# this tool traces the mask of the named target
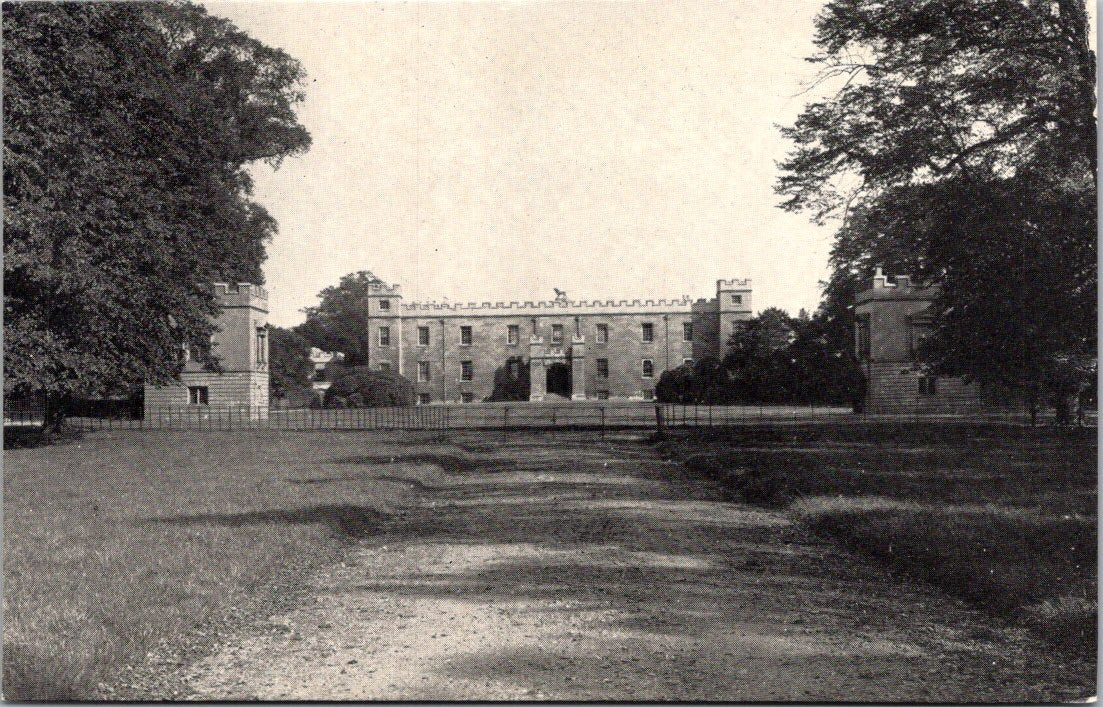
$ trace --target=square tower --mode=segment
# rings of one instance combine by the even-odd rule
[[[267,322],[267,291],[260,286],[248,283],[229,284],[216,282],[213,287],[221,308],[216,330],[212,337],[212,351],[223,369],[218,373],[207,371],[199,361],[189,359],[185,364],[179,384],[166,386],[145,385],[145,415],[147,419],[155,419],[169,409],[189,408],[199,412],[205,409],[248,409],[249,418],[262,419],[267,417],[269,385]]]
[[[752,310],[751,291],[751,279],[738,279],[724,280],[717,280],[717,297],[719,352],[722,357],[726,351],[728,343],[740,323],[751,318]]]

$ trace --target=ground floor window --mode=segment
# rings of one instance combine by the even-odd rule
[[[388,361],[384,361],[379,363],[379,370],[383,372],[387,372],[391,371],[391,362]]]
[[[655,394],[653,389],[647,389],[643,391],[644,399],[650,401],[655,400]]]
[[[189,404],[196,405],[209,405],[209,392],[207,386],[188,386]]]
[[[921,376],[918,378],[919,394],[922,395],[936,395],[937,391],[936,377],[932,376]]]
[[[464,403],[469,403],[473,402],[473,393],[469,392],[461,392],[461,401]]]
[[[654,375],[654,368],[653,361],[649,359],[643,359],[642,364],[642,377],[647,378],[652,378]]]
[[[609,390],[600,390],[596,392],[596,398],[599,400],[609,400]]]
[[[420,405],[425,405],[431,403],[431,395],[428,393],[419,393],[417,397],[418,403]]]

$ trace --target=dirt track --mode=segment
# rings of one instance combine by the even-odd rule
[[[492,438],[471,434],[449,443],[413,440],[390,461],[347,459],[351,472],[408,488],[408,506],[396,508],[382,533],[355,548],[344,563],[313,576],[308,600],[293,611],[251,625],[220,652],[194,666],[189,681],[196,699],[635,700],[1055,701],[1083,696],[1059,681],[1067,672],[1031,636],[999,626],[934,590],[896,583],[881,571],[804,534],[781,512],[719,502],[714,492],[687,478],[681,466],[659,459],[651,447],[630,439],[598,441],[589,435],[534,434]]]

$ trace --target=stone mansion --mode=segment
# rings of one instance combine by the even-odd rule
[[[751,288],[749,280],[718,280],[714,297],[706,299],[571,301],[562,294],[552,301],[453,304],[403,301],[400,286],[378,281],[371,283],[367,300],[367,325],[370,329],[368,363],[374,369],[395,371],[414,382],[418,404],[483,401],[492,398],[504,382],[527,382],[530,400],[654,399],[655,384],[663,372],[706,355],[719,355],[738,323],[751,317]]]

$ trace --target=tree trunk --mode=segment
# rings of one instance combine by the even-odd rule
[[[65,423],[66,409],[66,397],[61,395],[50,393],[44,393],[44,400],[43,425],[43,431],[48,434],[52,434],[61,432]]]

